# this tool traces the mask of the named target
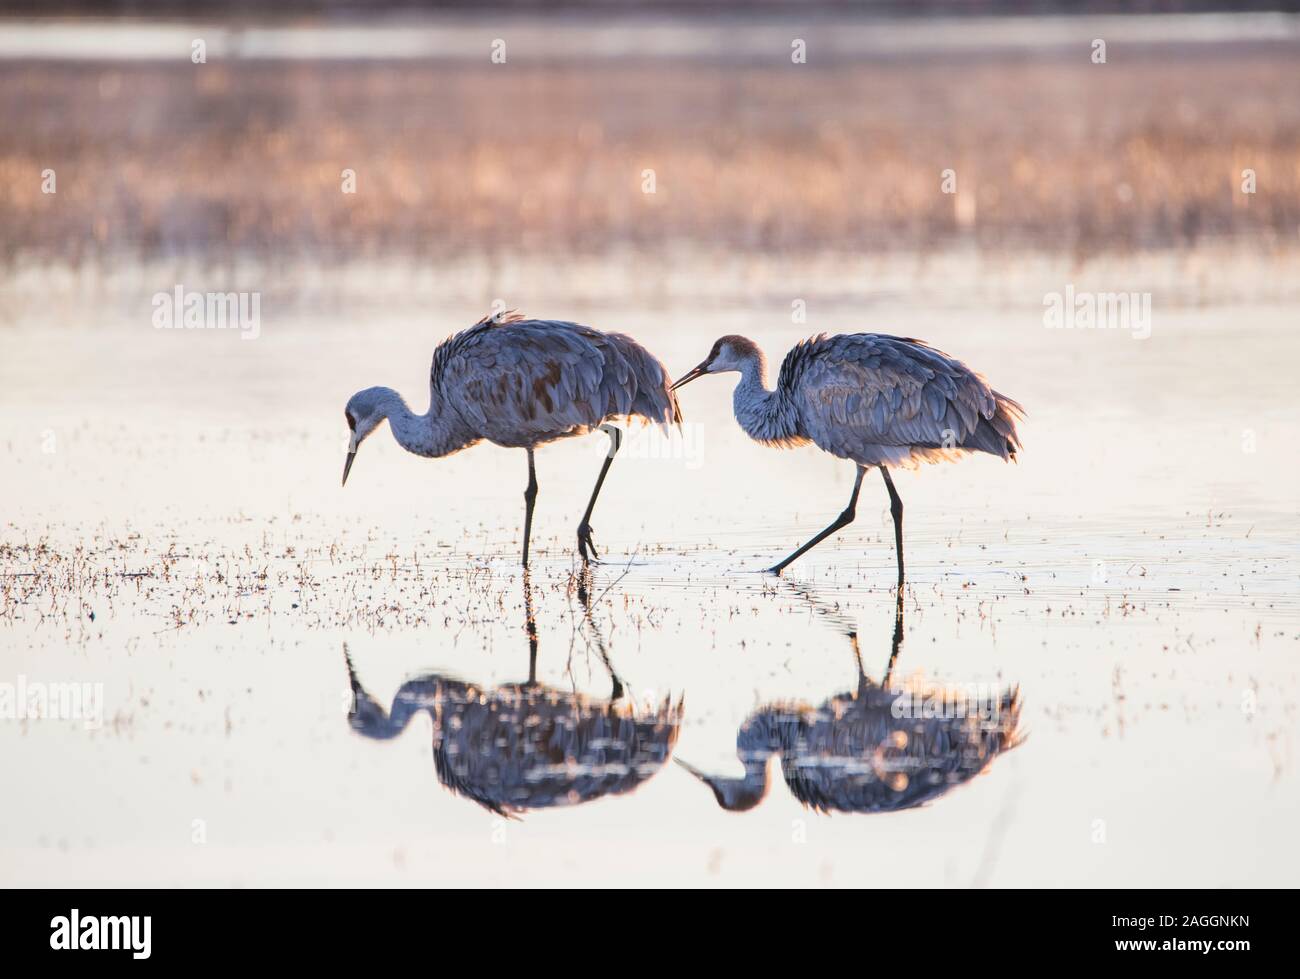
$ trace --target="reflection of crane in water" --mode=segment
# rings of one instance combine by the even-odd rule
[[[677,759],[679,764],[712,788],[722,808],[740,812],[756,806],[767,793],[771,760],[779,754],[783,777],[793,795],[804,805],[822,812],[885,812],[918,807],[984,771],[997,755],[1020,744],[1018,687],[989,695],[913,685],[901,691],[889,685],[903,635],[903,598],[898,595],[890,659],[883,682],[877,686],[863,671],[855,626],[835,608],[827,607],[805,590],[794,588],[820,614],[837,622],[850,639],[860,676],[857,689],[830,698],[819,706],[789,702],[771,704],[752,713],[741,726],[735,744],[746,774],[739,778],[709,775]]]
[[[608,701],[545,686],[536,682],[537,636],[529,577],[524,573],[525,626],[529,645],[529,681],[489,688],[436,674],[409,680],[400,687],[388,713],[363,690],[349,656],[347,661],[354,698],[348,721],[361,735],[382,740],[398,736],[417,712],[427,711],[433,722],[433,752],[437,777],[446,787],[499,815],[514,816],[526,810],[580,804],[605,796],[629,793],[658,772],[670,757],[678,735],[683,704],[666,699],[656,710],[638,710],[624,700],[624,689],[611,664],[602,639],[596,630],[596,648],[613,681]],[[579,589],[588,625],[594,630],[585,583]]]

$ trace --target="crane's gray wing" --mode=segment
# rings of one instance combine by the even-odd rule
[[[1019,404],[993,390],[983,377],[956,359],[917,340],[877,334],[849,334],[811,339],[793,348],[782,365],[777,388],[799,414],[803,432],[825,451],[867,465],[905,465],[954,457],[962,451],[983,451],[1009,460],[1020,446],[1015,425],[1024,414]]]
[[[835,698],[822,707],[817,716],[801,724],[792,743],[782,746],[782,773],[794,796],[806,805],[821,812],[892,812],[923,805],[988,769],[997,756],[1018,746],[1024,739],[1020,726],[1021,701],[1017,687],[989,696],[969,696],[961,691],[945,691],[940,688],[914,691],[915,715],[928,713],[942,716],[895,717],[894,703],[900,692],[871,687],[860,691],[855,697]]]
[[[473,692],[465,701],[444,707],[445,724],[435,733],[435,765],[441,783],[500,815],[512,816],[527,810],[580,804],[608,795],[628,794],[661,769],[673,751],[680,725],[681,704],[667,699],[652,713],[541,687],[514,685]]]
[[[601,334],[607,343],[616,349],[629,366],[636,384],[636,391],[630,412],[660,426],[666,427],[672,424],[680,424],[683,420],[677,398],[671,387],[671,379],[662,362],[631,337],[623,334]]]
[[[525,446],[590,431],[609,417],[630,415],[637,406],[640,387],[638,365],[629,360],[622,340],[578,324],[554,321],[508,319],[500,323],[484,322],[446,341],[435,355],[432,381],[435,395],[444,398],[481,436],[504,446]]]
[[[601,333],[582,326],[546,320],[519,320],[477,325],[447,342],[444,356],[434,355],[434,390],[485,438],[504,446],[524,446],[591,430],[609,416],[629,412],[636,394],[631,368]]]

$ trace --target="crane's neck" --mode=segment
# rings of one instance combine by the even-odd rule
[[[477,441],[477,437],[464,424],[459,415],[436,394],[432,396],[429,410],[424,414],[415,414],[397,392],[386,389],[382,406],[395,439],[408,452],[425,457],[442,457],[458,451]]]
[[[789,401],[780,390],[773,391],[768,388],[766,358],[756,349],[753,355],[746,358],[740,369],[741,379],[734,390],[733,403],[735,416],[742,429],[752,438],[761,442],[782,444],[797,438],[797,417]]]
[[[405,683],[394,699],[391,710],[385,711],[362,687],[349,662],[349,672],[353,695],[351,708],[349,712],[349,721],[352,728],[366,737],[378,740],[387,740],[397,737],[407,726],[413,716],[426,706],[420,697],[413,695],[409,689],[411,682]]]
[[[777,707],[761,709],[751,715],[738,731],[736,743],[736,753],[744,768],[745,775],[740,778],[705,776],[705,780],[714,791],[721,807],[733,811],[743,811],[754,808],[768,793],[772,760],[792,738],[792,719],[788,713]]]
[[[771,754],[769,754],[761,758],[750,758],[745,761],[745,774],[743,778],[714,777],[710,782],[721,807],[730,811],[746,811],[757,805],[765,798],[769,788],[771,763]]]

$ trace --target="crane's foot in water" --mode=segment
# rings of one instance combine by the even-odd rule
[[[578,528],[577,532],[579,553],[584,563],[591,561],[599,563],[599,557],[592,536],[592,529],[589,524],[583,523]]]

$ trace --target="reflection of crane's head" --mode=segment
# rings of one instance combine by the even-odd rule
[[[348,718],[351,727],[364,736],[378,740],[388,740],[396,737],[405,729],[415,711],[409,700],[400,696],[395,700],[392,712],[388,712],[369,695],[361,685],[345,643],[344,652],[351,689]]]
[[[769,781],[768,774],[768,760],[747,763],[745,778],[733,778],[708,775],[679,758],[674,758],[678,764],[712,789],[720,807],[729,811],[742,812],[756,807],[767,794]]]
[[[781,732],[786,717],[778,710],[766,710],[754,714],[741,728],[737,736],[737,754],[745,768],[744,778],[731,778],[706,774],[678,758],[677,763],[712,789],[720,806],[729,811],[746,811],[755,807],[766,796],[770,782],[770,762],[781,747]]]

